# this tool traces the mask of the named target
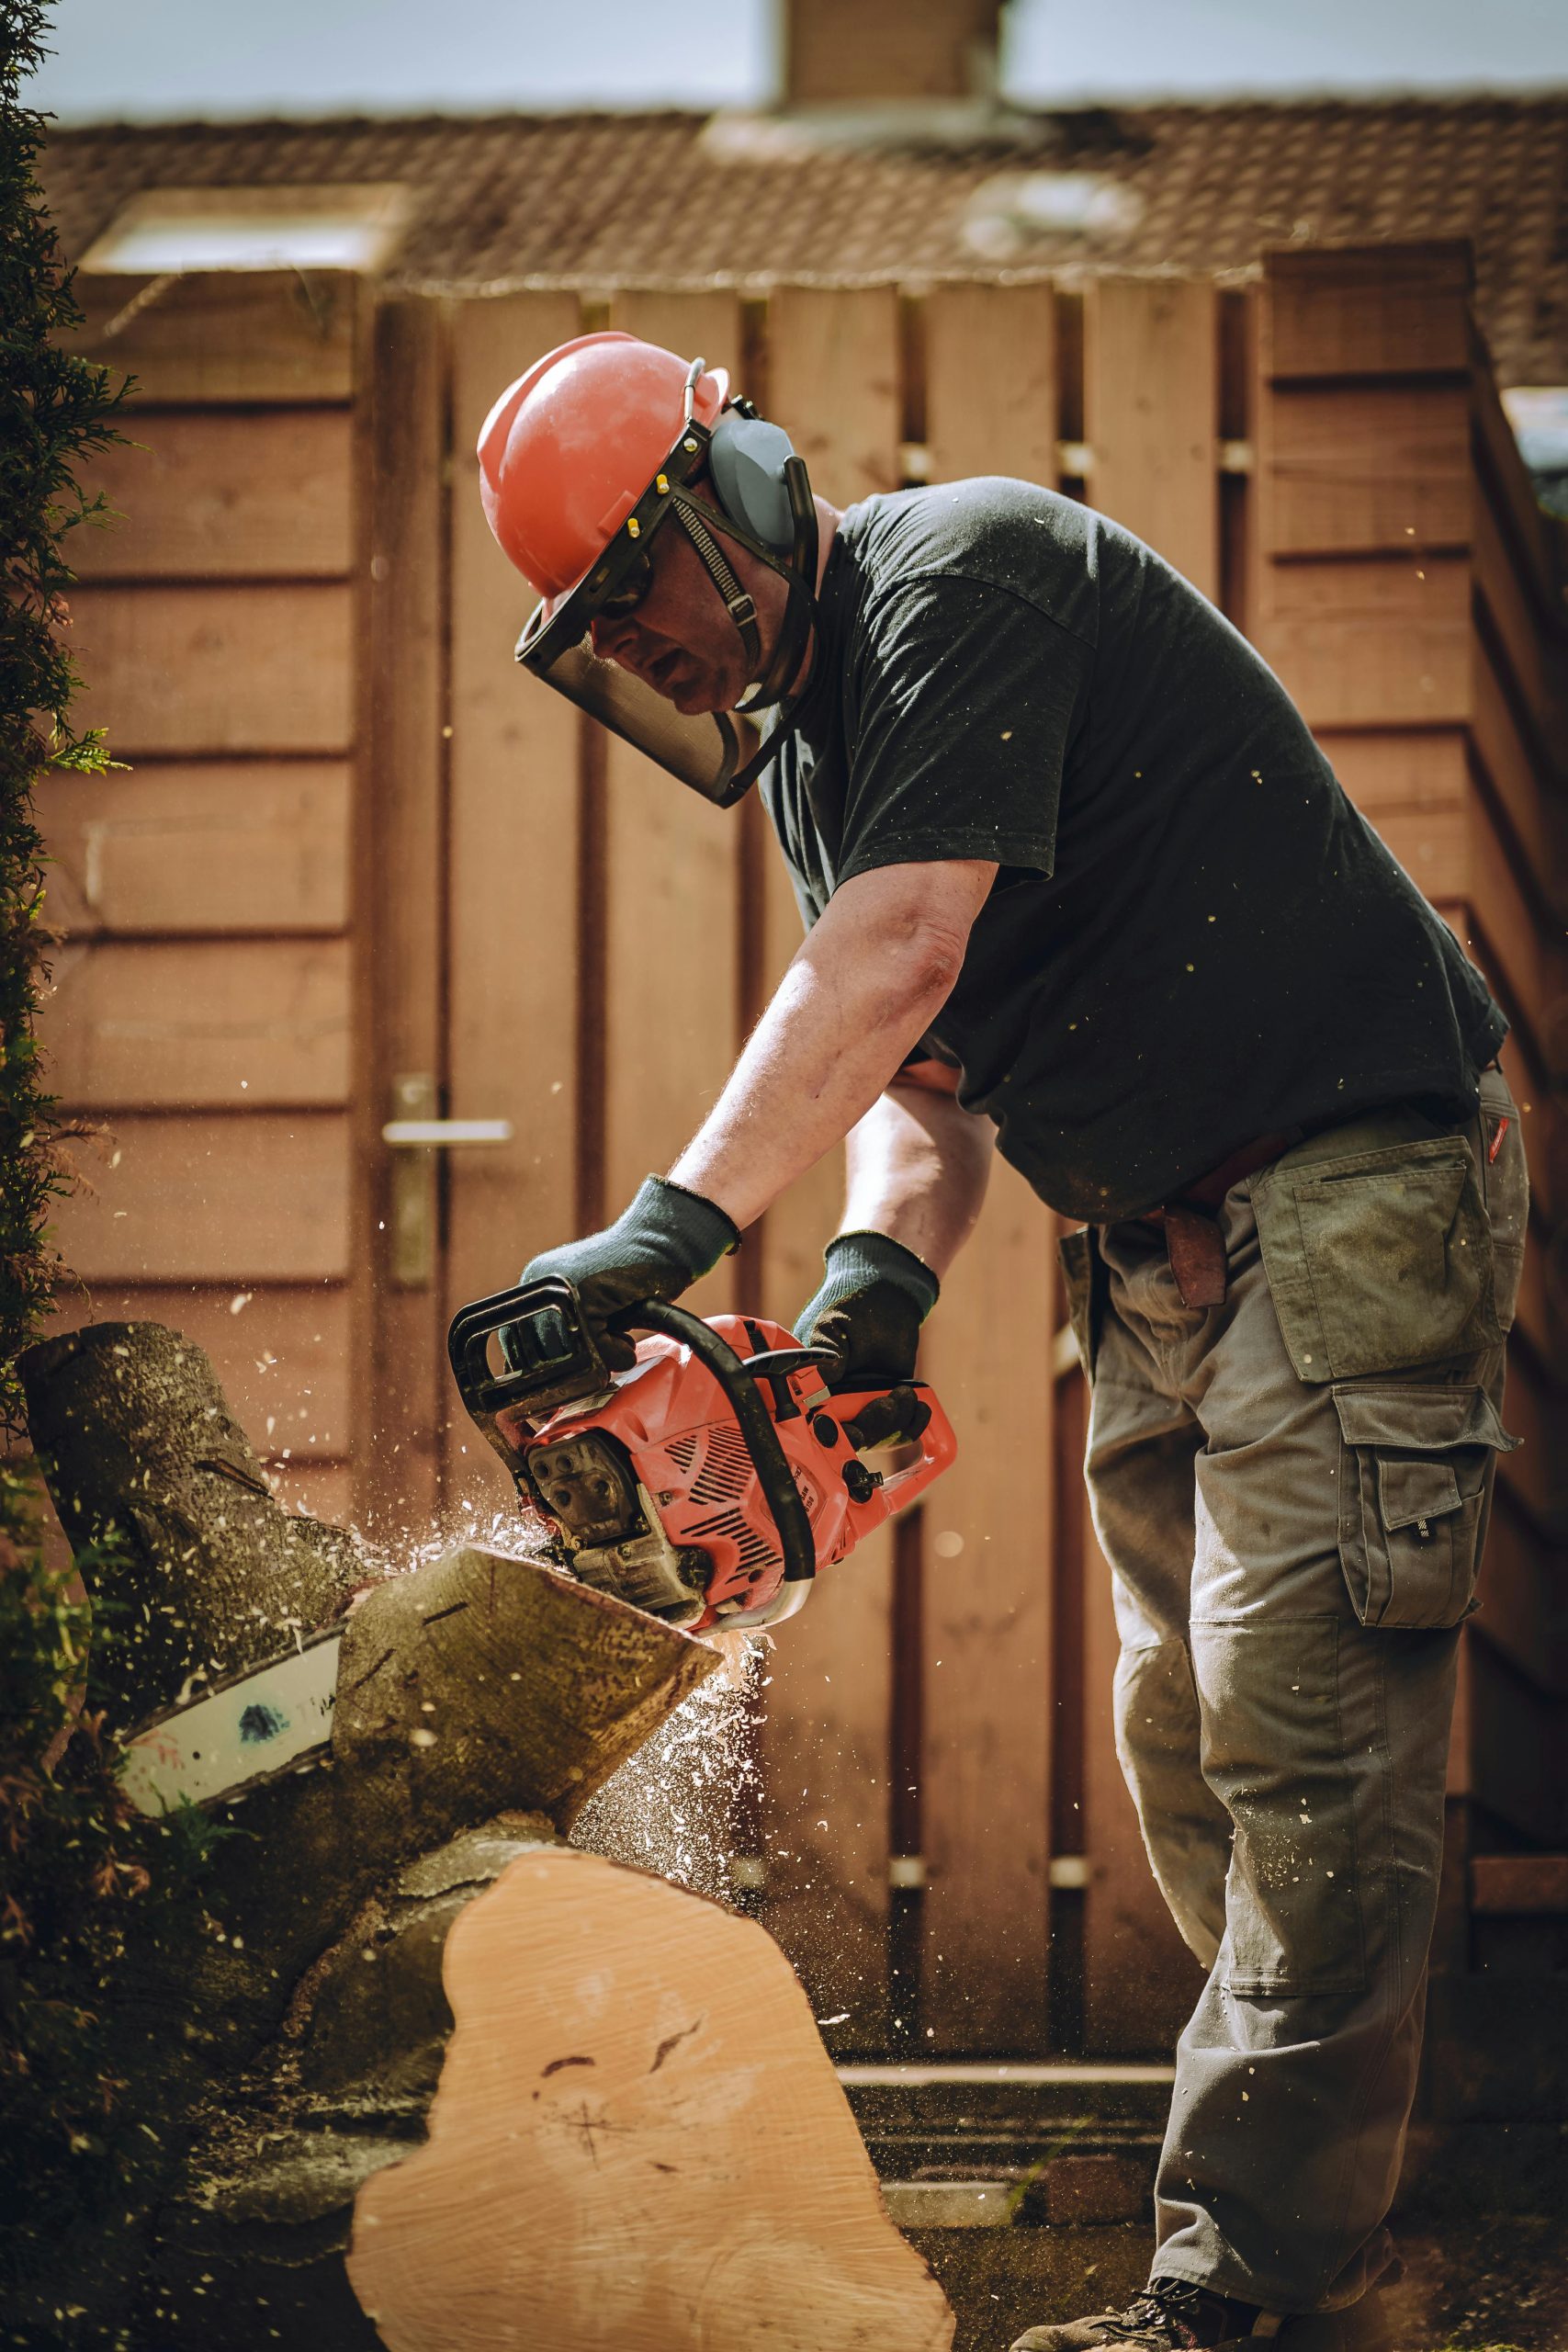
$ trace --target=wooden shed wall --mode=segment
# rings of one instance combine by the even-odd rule
[[[85,350],[137,379],[126,435],[91,477],[124,519],[75,536],[71,639],[85,682],[82,716],[105,729],[124,775],[53,780],[39,815],[53,864],[46,910],[62,934],[42,1026],[54,1086],[72,1117],[99,1132],[74,1148],[85,1181],[57,1217],[59,1244],[76,1282],[61,1299],[65,1319],[141,1315],[174,1322],[209,1349],[239,1408],[290,1496],[331,1510],[348,1507],[355,1054],[351,956],[355,764],[360,754],[361,368],[369,304],[352,276],[82,279]]]
[[[1510,1354],[1505,1419],[1526,1444],[1502,1462],[1478,1612],[1466,1628],[1451,1776],[1450,1870],[1457,1881],[1446,1963],[1464,1966],[1465,1865],[1478,1852],[1568,1842],[1568,635],[1561,537],[1538,507],[1471,320],[1469,254],[1461,246],[1283,252],[1270,262],[1263,319],[1256,640],[1296,696],[1349,791],[1465,944],[1514,1025],[1502,1057],[1520,1109],[1534,1194],[1524,1283]]]
[[[1548,1766],[1562,1735],[1562,1256],[1552,1050],[1563,1050],[1552,697],[1562,683],[1549,553],[1471,332],[1453,257],[1291,254],[1254,290],[1169,277],[1089,282],[525,292],[364,302],[346,281],[205,280],[94,296],[90,337],[143,375],[139,452],[120,457],[130,526],[97,547],[78,616],[83,661],[130,776],[66,787],[48,811],[69,936],[47,1030],[72,1104],[111,1124],[118,1154],[62,1225],[94,1311],[160,1313],[209,1342],[250,1422],[307,1491],[393,1532],[511,1508],[499,1471],[452,1409],[440,1340],[450,1309],[512,1279],[525,1256],[611,1214],[701,1119],[799,936],[798,916],[758,807],[718,817],[514,671],[510,653],[525,599],[469,494],[474,436],[502,386],[573,332],[614,322],[722,363],[788,427],[831,499],[990,469],[1060,483],[1145,536],[1255,637],[1297,693],[1353,791],[1481,961],[1517,1021],[1515,1071],[1540,1197],[1509,1412],[1533,1442],[1506,1466],[1483,1615],[1469,1637],[1455,1845],[1551,1838]],[[893,1532],[863,1547],[777,1640],[763,1696],[764,1802],[736,1811],[737,1878],[799,1963],[835,2046],[949,2054],[1165,2047],[1197,1985],[1148,1871],[1108,1724],[1115,1629],[1081,1491],[1084,1394],[1055,1292],[1053,1220],[1007,1170],[929,1329],[928,1363],[962,1432],[960,1464]],[[838,1209],[837,1168],[825,1164],[694,1295],[788,1320],[809,1293]],[[506,1146],[420,1162],[386,1152],[378,1130],[397,1107],[512,1123]],[[1367,284],[1393,286],[1403,344],[1362,348],[1387,330]]]

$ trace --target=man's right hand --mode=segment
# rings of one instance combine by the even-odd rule
[[[898,1385],[914,1378],[919,1328],[939,1295],[938,1278],[915,1253],[882,1233],[867,1231],[841,1234],[827,1246],[825,1280],[795,1325],[795,1337],[804,1344],[832,1349],[840,1362],[826,1374],[830,1390],[846,1390]]]
[[[605,1322],[618,1311],[650,1300],[671,1301],[739,1244],[740,1237],[731,1219],[716,1204],[657,1176],[649,1176],[625,1213],[606,1229],[536,1256],[523,1271],[522,1283],[557,1275],[571,1282],[609,1370],[629,1370],[636,1360],[635,1344],[623,1334],[605,1330]]]

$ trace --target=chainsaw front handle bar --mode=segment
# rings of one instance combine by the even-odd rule
[[[612,1318],[617,1329],[646,1329],[671,1339],[688,1349],[714,1377],[733,1411],[779,1535],[785,1584],[812,1581],[816,1573],[815,1543],[807,1511],[751,1370],[720,1335],[701,1318],[673,1305],[651,1301]]]

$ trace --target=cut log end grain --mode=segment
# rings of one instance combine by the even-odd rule
[[[455,2021],[423,2148],[367,2181],[356,2197],[349,2278],[390,2352],[470,2352],[510,2344],[556,2352],[949,2352],[955,2320],[938,2284],[887,2217],[873,2169],[794,1971],[765,1930],[687,1891],[600,1858],[558,1849],[527,1852],[463,1913],[446,1939],[444,1984]]]

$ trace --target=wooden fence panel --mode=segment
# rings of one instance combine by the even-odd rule
[[[1144,539],[1212,600],[1219,600],[1220,544],[1217,441],[1219,415],[1219,337],[1216,288],[1209,279],[1110,277],[1091,278],[1085,291],[1084,432],[1093,459],[1088,492],[1093,505]]]
[[[1258,475],[1265,526],[1258,591],[1260,647],[1296,694],[1351,790],[1478,963],[1516,1025],[1502,1057],[1518,1100],[1533,1194],[1526,1282],[1510,1360],[1504,1418],[1526,1442],[1500,1466],[1497,1527],[1482,1581],[1483,1613],[1465,1632],[1461,1704],[1450,1762],[1451,1828],[1461,1850],[1504,1824],[1523,1839],[1554,1834],[1545,1804],[1568,1727],[1562,1694],[1540,1685],[1540,1657],[1552,1646],[1542,1601],[1568,1526],[1568,1497],[1557,1468],[1568,1423],[1568,1368],[1560,1308],[1550,1295],[1565,1161],[1554,1083],[1568,972],[1561,934],[1568,875],[1561,806],[1561,715],[1568,677],[1568,636],[1552,584],[1544,531],[1512,438],[1498,431],[1495,397],[1468,316],[1469,259],[1461,248],[1280,254],[1269,265]]]
[[[122,939],[141,936],[342,933],[347,922],[351,771],[344,762],[195,761],[170,766],[141,762],[132,773],[96,777],[62,775],[50,785],[46,815],[52,864],[48,881],[51,916],[77,942],[102,932]]]
[[[926,422],[929,475],[932,482],[999,472],[1054,488],[1057,476],[1055,292],[1050,281],[1015,284],[950,284],[933,288],[924,302]]]
[[[107,1131],[74,1146],[85,1183],[59,1212],[65,1322],[142,1315],[174,1322],[209,1349],[265,1457],[335,1478],[347,1453],[348,1272],[355,1215],[348,1119],[364,1039],[349,984],[350,839],[357,723],[356,378],[362,292],[355,277],[262,274],[152,280],[81,279],[89,352],[137,375],[125,446],[104,453],[87,484],[107,493],[121,519],[80,536],[74,553],[87,582],[70,596],[73,649],[88,684],[83,707],[130,770],[60,780],[44,797],[51,918],[64,932],[40,1028],[54,1083],[72,1108]]]
[[[923,1345],[923,1363],[960,1435],[959,1458],[924,1509],[921,1828],[929,1877],[923,1899],[921,2025],[945,2051],[1043,2051],[1048,2044],[1051,1707],[1050,1540],[1053,1507],[1053,1221],[1022,1178],[998,1163],[979,1227],[946,1280]],[[941,289],[925,306],[927,428],[933,481],[991,471],[1052,482],[1055,465],[1055,304],[1049,285]]]
[[[829,2031],[829,2046],[874,2044],[886,2030],[890,1736],[892,1707],[892,1549],[886,1534],[866,1542],[783,1632],[772,1659],[762,1748],[767,1778],[768,1923],[801,1970],[821,2016],[846,2018]],[[897,484],[900,430],[897,317],[895,290],[781,288],[768,305],[768,407],[807,460],[816,490],[838,505]],[[841,1211],[841,1155],[836,1153],[795,1186],[765,1219],[761,1247],[762,1311],[788,1326],[821,1279],[821,1251]],[[768,844],[761,965],[767,986],[776,984],[800,940],[800,920],[781,859]]]
[[[115,523],[77,532],[72,557],[84,579],[163,578],[231,580],[255,577],[342,577],[352,570],[352,416],[345,407],[322,408],[138,413],[132,444],[109,448],[93,466],[94,485],[118,511],[136,510],[135,528]]]
[[[451,508],[448,994],[449,1114],[456,1118],[508,1119],[513,1138],[504,1146],[447,1154],[446,1312],[513,1282],[533,1252],[571,1236],[579,1223],[578,1148],[583,1057],[581,720],[561,697],[518,668],[512,651],[528,608],[530,591],[496,544],[479,506],[474,450],[482,424],[500,393],[535,360],[580,331],[576,296],[539,293],[454,302],[452,316],[453,491]],[[446,1497],[505,1504],[511,1483],[460,1412],[447,1428]]]
[[[116,1116],[103,1159],[77,1148],[87,1183],[61,1205],[55,1227],[65,1265],[88,1285],[206,1282],[235,1288],[261,1283],[343,1280],[350,1269],[350,1194],[346,1122],[342,1114],[202,1114],[178,1118],[135,1114]]]
[[[354,600],[348,582],[298,584],[107,585],[72,591],[73,647],[87,684],[80,705],[85,722],[107,728],[118,755],[152,757],[271,753],[324,756],[346,752],[354,735]]]
[[[604,1030],[605,1099],[604,1137],[604,1214],[618,1215],[649,1172],[664,1173],[716,1100],[741,1043],[739,914],[742,821],[736,813],[716,810],[629,747],[607,739]],[[611,322],[690,359],[701,356],[739,380],[741,338],[739,300],[730,293],[660,294],[626,291],[612,301]],[[687,1302],[699,1314],[732,1310],[737,1303],[735,1260],[730,1257],[691,1290]]]
[[[51,1082],[63,1103],[94,1110],[344,1105],[350,1089],[350,987],[346,941],[233,941],[112,944],[65,950],[55,957],[51,1020],[60,1034],[51,1059]]]

